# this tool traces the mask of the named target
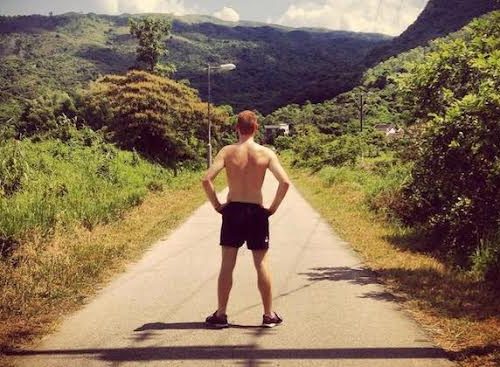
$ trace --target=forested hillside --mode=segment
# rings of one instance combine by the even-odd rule
[[[417,20],[411,25],[399,36],[395,38],[390,42],[374,49],[367,57],[366,62],[369,66],[377,63],[377,62],[424,44],[433,39],[444,36],[460,29],[474,18],[500,8],[500,2],[496,0],[429,0],[428,4],[419,16]]]
[[[193,87],[199,90],[202,98],[206,98],[206,64],[237,63],[237,69],[230,73],[214,75],[213,100],[220,104],[230,104],[236,109],[252,107],[266,114],[280,106],[293,102],[301,103],[309,100],[317,102],[330,98],[353,87],[362,71],[362,61],[367,52],[374,46],[389,39],[381,35],[341,32],[296,30],[279,27],[263,26],[232,26],[205,22],[205,18],[174,19],[172,35],[166,42],[169,50],[166,60],[176,65],[175,80],[188,79]],[[70,93],[101,74],[124,72],[134,65],[137,40],[129,33],[128,16],[103,16],[92,14],[66,14],[58,16],[46,17],[42,16],[0,17],[0,103],[33,98],[45,89],[60,89]],[[0,112],[2,119],[13,114]]]
[[[415,23],[400,36],[393,40],[383,35],[321,30],[295,29],[249,22],[229,23],[205,16],[189,16],[174,18],[172,36],[166,41],[169,52],[166,59],[177,67],[174,79],[187,79],[204,100],[207,96],[206,65],[233,62],[239,67],[233,72],[214,75],[213,100],[219,104],[228,104],[237,110],[249,107],[254,108],[265,114],[290,103],[321,102],[354,88],[367,65],[425,43],[429,40],[457,30],[473,18],[498,7],[496,0],[456,1],[450,5],[448,1],[431,0]],[[40,16],[0,17],[0,121],[19,115],[22,101],[33,98],[45,90],[54,89],[71,93],[100,75],[125,71],[134,65],[136,41],[129,33],[127,16],[115,16],[69,13],[57,16]]]

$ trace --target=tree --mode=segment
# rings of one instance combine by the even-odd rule
[[[137,62],[145,64],[147,71],[161,75],[167,75],[171,74],[175,71],[175,67],[171,64],[161,64],[162,57],[166,55],[167,50],[163,39],[168,36],[172,28],[172,24],[169,20],[149,17],[139,19],[129,19],[130,33],[138,39],[139,43],[137,50]]]
[[[403,191],[404,200],[409,206],[404,218],[408,224],[419,225],[438,236],[436,243],[441,249],[452,254],[460,265],[470,265],[470,259],[480,244],[500,233],[500,159],[500,121],[500,98],[499,91],[500,55],[499,51],[500,12],[495,12],[487,17],[473,21],[462,37],[440,41],[435,51],[429,53],[423,61],[410,66],[408,74],[403,75],[400,82],[415,103],[422,116],[427,116],[428,121],[423,132],[412,148],[418,153],[412,172],[412,179]],[[500,248],[500,243],[495,243],[496,249]]]
[[[207,106],[199,99],[197,91],[178,82],[142,71],[133,70],[124,75],[107,75],[93,83],[82,99],[82,109],[81,116],[95,129],[102,129],[108,132],[108,137],[125,149],[133,149],[147,157],[175,169],[187,164],[200,165],[205,162],[207,151]],[[211,115],[215,148],[218,149],[222,131],[231,128],[224,124],[228,117],[227,112],[215,107]]]

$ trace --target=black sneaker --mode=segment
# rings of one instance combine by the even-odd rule
[[[283,321],[283,319],[279,317],[279,316],[275,311],[273,317],[268,317],[270,316],[263,315],[263,321],[262,326],[264,327],[271,328],[276,326],[282,323]]]
[[[205,322],[207,326],[215,328],[227,328],[229,325],[227,319],[227,315],[219,316],[217,316],[217,311],[212,314],[212,315],[207,317]]]

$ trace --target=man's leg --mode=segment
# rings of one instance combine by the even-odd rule
[[[222,258],[220,271],[218,281],[218,306],[217,315],[220,316],[226,314],[226,310],[230,292],[232,287],[232,280],[233,270],[235,266],[237,257],[238,248],[231,247],[227,246],[221,246],[222,252]]]
[[[255,267],[257,272],[258,282],[258,288],[260,292],[262,300],[264,310],[264,314],[268,316],[273,316],[272,307],[272,289],[271,278],[267,263],[267,254],[268,250],[267,249],[263,250],[254,250],[252,251],[254,262]]]

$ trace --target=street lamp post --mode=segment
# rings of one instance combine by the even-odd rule
[[[211,70],[229,71],[233,70],[237,67],[235,65],[230,63],[231,64],[224,64],[216,66],[208,65],[207,69],[208,89],[208,111],[207,115],[208,123],[208,149],[207,166],[210,167],[212,163],[212,147],[211,140],[212,142],[211,135],[211,118],[210,114],[211,110]]]

